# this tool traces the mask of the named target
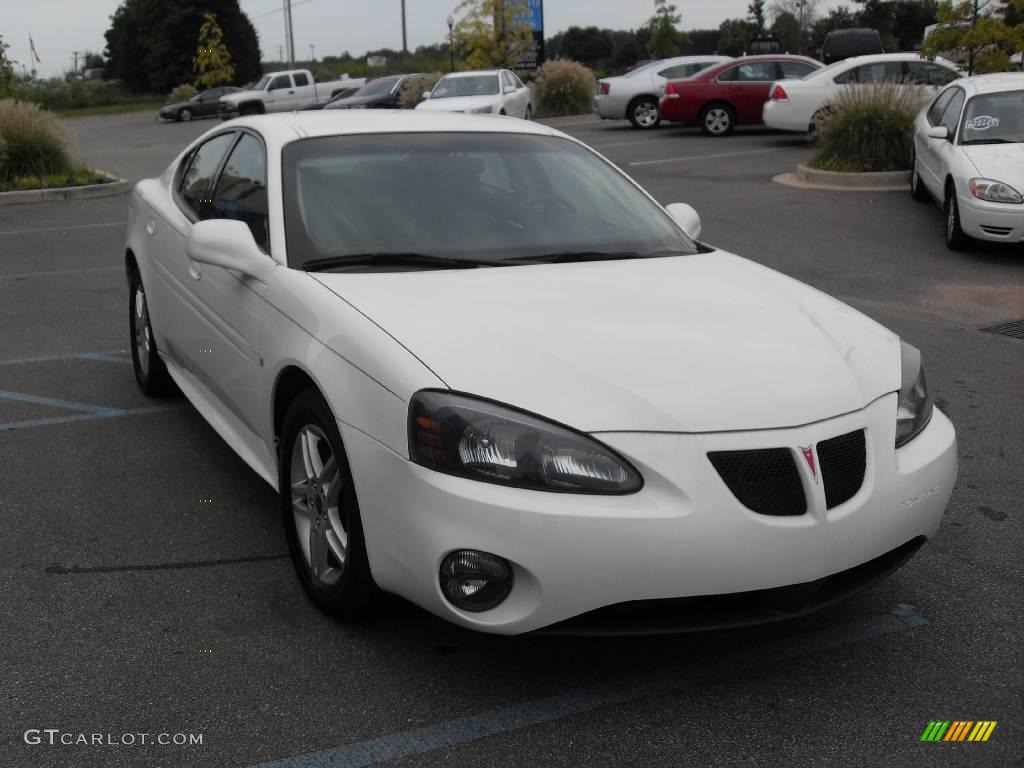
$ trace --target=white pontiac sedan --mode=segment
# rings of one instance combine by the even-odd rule
[[[657,128],[661,120],[659,107],[660,99],[664,95],[667,82],[688,78],[714,65],[731,60],[731,57],[708,55],[678,57],[651,62],[620,76],[604,78],[598,81],[598,90],[594,100],[594,112],[606,120],[628,119],[634,128],[647,129]]]
[[[424,94],[424,99],[415,109],[423,111],[458,112],[464,113],[504,115],[531,120],[534,113],[531,91],[512,71],[503,69],[459,72],[445,75],[430,92]]]
[[[726,626],[796,615],[835,601],[894,570],[937,530],[958,472],[954,428],[931,401],[918,351],[858,312],[790,278],[699,242],[700,219],[687,205],[662,206],[617,168],[578,141],[542,124],[459,115],[368,111],[348,114],[315,112],[245,118],[222,124],[188,146],[160,177],[139,182],[130,198],[125,251],[135,378],[146,393],[158,393],[173,381],[209,423],[280,497],[280,513],[298,578],[316,605],[342,618],[372,610],[379,587],[467,628],[509,634],[556,626],[563,631]]]
[[[915,199],[923,201],[933,198],[944,206],[946,245],[955,250],[965,247],[971,238],[1003,243],[1024,243],[1024,73],[1005,73],[964,78],[949,86],[917,117],[914,127],[914,153],[912,177],[912,194]]]
[[[936,90],[961,76],[953,63],[940,58],[928,62],[915,53],[896,53],[867,55],[845,59],[813,72],[798,80],[787,80],[773,84],[763,108],[763,121],[767,127],[776,130],[814,134],[817,122],[827,110],[829,101],[844,88],[880,81],[913,84]]]

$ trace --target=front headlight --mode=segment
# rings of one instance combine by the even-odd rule
[[[901,366],[902,374],[897,413],[896,436],[895,444],[897,448],[902,447],[919,434],[929,423],[933,410],[933,400],[928,392],[919,350],[901,341],[902,355]]]
[[[465,111],[468,114],[488,114],[492,113],[493,107],[489,105],[488,106],[473,108]]]
[[[424,390],[413,396],[409,410],[409,440],[411,461],[437,471],[482,481],[536,490],[593,494],[626,494],[638,491],[644,485],[641,476],[625,459],[591,437],[522,411],[486,400],[445,391]]]
[[[969,184],[972,194],[977,198],[991,202],[1013,204],[1024,204],[1024,197],[1015,189],[1009,185],[999,181],[985,178],[975,178],[970,180]]]

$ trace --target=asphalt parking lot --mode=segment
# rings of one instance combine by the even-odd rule
[[[942,212],[900,193],[820,192],[781,186],[771,181],[810,154],[798,139],[753,129],[716,141],[692,129],[668,128],[645,134],[580,117],[559,124],[628,170],[664,203],[689,202],[702,213],[705,240],[801,279],[874,317],[922,349],[931,389],[958,429],[961,463],[958,485],[938,536],[895,576],[850,601],[802,619],[760,628],[659,638],[488,637],[451,627],[396,599],[373,623],[344,627],[324,617],[304,598],[289,562],[272,491],[238,459],[184,399],[148,400],[136,388],[128,358],[127,295],[122,262],[125,197],[0,207],[0,657],[0,767],[165,766],[448,766],[1018,766],[1024,763],[1024,567],[1024,397],[1024,340],[980,330],[1024,315],[1024,253],[985,245],[962,255],[944,249]],[[158,174],[185,143],[217,123],[163,124],[143,115],[75,120],[73,130],[86,161],[133,179]],[[986,743],[922,743],[919,738],[930,720],[998,720]],[[149,734],[146,744],[25,744],[29,728],[90,735]],[[202,744],[152,744],[159,734],[201,734]]]

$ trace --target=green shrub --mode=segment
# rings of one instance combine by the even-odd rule
[[[543,117],[579,114],[592,112],[593,99],[596,89],[596,80],[591,70],[577,63],[566,60],[547,61],[540,69],[532,87],[537,114]]]
[[[111,105],[130,102],[139,99],[127,92],[120,83],[111,81],[89,80],[66,80],[55,78],[44,80],[33,80],[20,78],[8,89],[10,97],[20,100],[34,102],[47,109],[68,109]]]
[[[916,116],[928,99],[927,91],[921,86],[881,82],[844,88],[828,105],[819,123],[817,149],[812,165],[818,169],[857,172],[877,172],[910,170],[911,165],[913,124]]]
[[[400,104],[403,109],[413,109],[421,102],[423,93],[432,90],[443,75],[439,72],[435,72],[418,78],[408,80],[403,86],[400,98]]]
[[[41,109],[35,104],[8,99],[0,100],[0,138],[2,142],[2,153],[0,157],[0,181],[8,182],[19,177],[72,173],[73,167],[68,136],[61,121],[56,115]]]
[[[185,101],[190,99],[197,93],[197,89],[192,84],[181,84],[172,89],[167,99],[167,103],[173,103]]]

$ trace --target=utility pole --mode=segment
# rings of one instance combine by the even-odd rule
[[[311,59],[312,62],[315,62],[315,57],[314,44],[309,44]]]
[[[73,53],[73,62],[74,60],[73,69],[73,73],[78,74],[78,59],[79,51],[75,50]]]
[[[295,58],[294,41],[292,17],[292,7],[291,0],[283,0],[284,6],[286,41],[287,47],[289,68],[294,68],[295,64]]]
[[[279,52],[279,61],[284,62],[285,58],[284,53],[284,47],[281,43],[277,45]]]
[[[405,0],[401,0],[402,31],[402,49],[403,53],[408,53],[406,19],[406,4]]]

